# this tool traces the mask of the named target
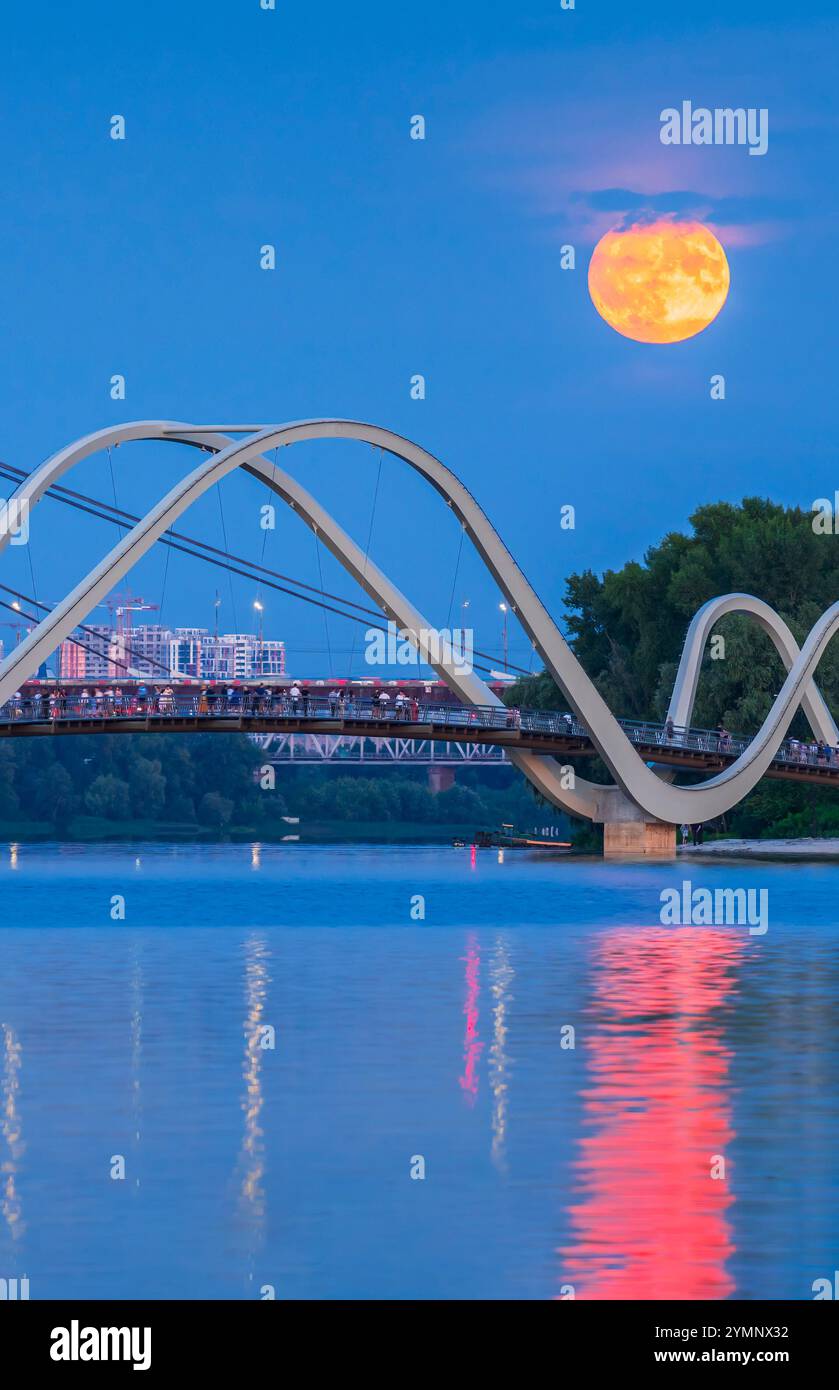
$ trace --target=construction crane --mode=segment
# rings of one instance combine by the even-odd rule
[[[15,646],[19,645],[22,639],[22,633],[28,634],[31,630],[31,624],[23,622],[0,622],[0,627],[8,627],[16,631]]]
[[[112,640],[110,645],[109,660],[113,668],[109,674],[116,675],[129,663],[129,656],[131,652],[132,614],[136,612],[157,611],[160,605],[145,602],[143,598],[128,592],[112,594],[102,606],[108,608],[111,618]]]
[[[20,620],[13,621],[7,621],[0,623],[1,627],[8,627],[14,630],[16,634],[15,641],[15,647],[20,644],[24,632],[28,635],[32,629],[32,623]],[[13,599],[7,606],[12,610],[18,612],[22,612],[20,603],[17,599]]]

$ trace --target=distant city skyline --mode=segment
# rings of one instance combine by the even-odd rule
[[[64,680],[116,680],[137,676],[151,680],[172,679],[181,676],[210,681],[268,679],[287,675],[285,641],[259,633],[212,633],[204,627],[171,627],[159,624],[136,624],[128,632],[110,624],[86,624],[61,644],[43,665],[57,678]],[[0,639],[0,660],[6,652]]]
[[[139,624],[126,633],[106,625],[88,625],[75,633],[78,640],[61,643],[58,674],[62,679],[85,678],[118,679],[135,673],[153,680],[183,676],[206,680],[241,680],[278,677],[286,674],[285,641],[254,633],[212,633],[201,627],[169,627],[159,624]]]

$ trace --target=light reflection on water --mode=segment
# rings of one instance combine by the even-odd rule
[[[558,1297],[572,1284],[577,1298],[810,1298],[813,1279],[832,1276],[839,1237],[833,1157],[839,1132],[835,1021],[839,967],[833,909],[839,874],[829,866],[692,866],[693,883],[770,888],[770,931],[757,939],[738,929],[658,926],[659,890],[681,880],[673,865],[627,865],[427,848],[159,847],[100,849],[18,846],[0,864],[0,1277],[30,1276],[31,1297],[256,1297],[267,1283],[282,1297]],[[418,891],[426,900],[426,922],[412,922],[409,904]],[[113,893],[126,897],[126,921],[109,920]],[[115,1154],[126,1156],[126,1182],[109,1178]],[[425,1181],[409,1177],[414,1155],[425,1158]]]
[[[476,932],[470,932],[467,937],[467,955],[463,958],[465,967],[465,999],[463,1010],[465,1017],[463,1072],[460,1078],[460,1084],[469,1103],[473,1105],[477,1098],[479,1081],[478,1063],[484,1046],[478,1035],[480,983],[480,954]]]
[[[264,1103],[262,1076],[267,1040],[263,1032],[263,1018],[268,985],[270,980],[267,964],[271,954],[262,938],[250,937],[245,941],[245,988],[246,1014],[244,1026],[243,1094],[241,1104],[244,1120],[239,1160],[240,1178],[240,1198],[239,1207],[243,1228],[250,1233],[247,1255],[249,1280],[254,1278],[254,1262],[264,1233],[265,1195],[263,1183],[265,1168],[265,1152],[264,1133],[260,1121]]]
[[[663,928],[612,929],[597,940],[593,954],[594,992],[589,1010],[596,1022],[588,1041],[589,1079],[584,1091],[585,1124],[577,1163],[583,1197],[569,1209],[576,1243],[563,1249],[564,1271],[579,1297],[603,1299],[723,1299],[735,1291],[728,1264],[733,1251],[733,1234],[726,1213],[733,1200],[729,1179],[731,1131],[730,1053],[721,1036],[720,1013],[733,991],[743,951],[742,938],[703,928],[680,934]]]
[[[0,1154],[0,1180],[2,1184],[2,1214],[9,1234],[13,1240],[19,1239],[24,1230],[22,1207],[17,1188],[18,1161],[24,1150],[18,1105],[19,1077],[22,1064],[21,1047],[12,1028],[2,1024],[2,1079],[0,1083],[0,1105],[2,1109],[2,1132],[3,1148]]]

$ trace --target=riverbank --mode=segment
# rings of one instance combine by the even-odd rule
[[[274,823],[269,826],[231,826],[222,830],[200,826],[193,822],[169,822],[134,819],[116,822],[97,817],[76,817],[59,831],[53,823],[30,821],[0,822],[0,843],[73,843],[98,844],[142,842],[204,844],[301,841],[324,844],[359,843],[449,844],[456,838],[472,843],[475,832],[475,824],[414,822],[315,821]]]
[[[723,839],[707,842],[699,846],[688,845],[679,848],[679,853],[699,858],[747,858],[763,860],[839,860],[839,838],[790,838],[786,839]]]

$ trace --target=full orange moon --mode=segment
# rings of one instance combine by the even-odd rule
[[[727,298],[731,276],[723,247],[710,230],[698,222],[661,220],[605,233],[594,249],[588,271],[589,293],[598,312],[609,325],[624,336],[642,343],[668,344],[684,340],[701,332],[717,317]]]

